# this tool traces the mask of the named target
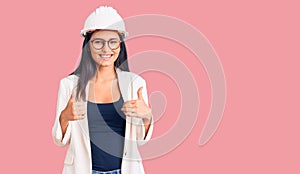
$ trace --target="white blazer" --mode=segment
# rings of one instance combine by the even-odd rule
[[[61,79],[58,93],[58,97],[56,113],[56,117],[52,131],[52,134],[55,144],[62,147],[68,145],[69,145],[64,162],[63,174],[91,174],[92,172],[91,151],[89,134],[88,121],[86,116],[83,120],[70,121],[63,139],[62,138],[62,132],[59,120],[61,112],[66,106],[72,94],[73,89],[77,86],[78,76],[74,75],[69,76]],[[121,170],[122,174],[145,174],[141,157],[138,150],[138,146],[146,143],[151,137],[153,130],[153,119],[146,137],[145,136],[145,130],[142,119],[136,118],[126,117],[126,124],[125,137]],[[120,91],[124,101],[133,99],[137,99],[137,90],[143,86],[142,96],[148,106],[148,99],[145,80],[141,77],[131,72],[122,71],[117,68],[116,71],[118,79]],[[86,89],[86,101],[88,100],[89,84],[88,82]]]

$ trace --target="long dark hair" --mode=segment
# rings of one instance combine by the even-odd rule
[[[83,42],[81,58],[80,62],[77,68],[69,75],[76,75],[79,77],[77,85],[76,98],[77,99],[81,98],[81,99],[85,101],[86,97],[85,89],[89,80],[95,75],[97,70],[97,66],[95,62],[92,58],[90,50],[89,42],[93,33],[87,33]],[[121,41],[120,46],[120,50],[119,55],[114,64],[115,67],[120,69],[123,71],[129,71],[129,69],[127,59],[127,53],[125,43],[123,37],[119,34],[120,39]]]

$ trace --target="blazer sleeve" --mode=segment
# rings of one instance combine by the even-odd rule
[[[68,144],[69,144],[71,135],[71,126],[72,126],[69,121],[69,123],[66,132],[63,138],[62,137],[62,131],[59,119],[62,111],[66,106],[68,102],[69,98],[68,96],[67,79],[62,79],[60,82],[58,93],[57,105],[56,112],[56,116],[54,124],[52,130],[52,136],[55,144],[62,147]]]
[[[148,142],[151,138],[153,130],[154,124],[153,118],[152,117],[151,122],[147,135],[145,137],[146,132],[143,120],[141,119],[139,119],[139,121],[136,132],[137,132],[137,144],[139,145],[143,145]],[[141,81],[142,87],[143,85],[142,95],[144,100],[148,107],[149,105],[147,91],[146,82],[143,78]]]

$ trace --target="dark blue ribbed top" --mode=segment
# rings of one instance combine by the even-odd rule
[[[87,108],[87,112],[89,128],[90,139],[91,143],[92,163],[92,169],[99,171],[108,171],[117,169],[121,169],[121,165],[122,159],[124,142],[126,121],[125,116],[121,110],[120,110],[124,102],[122,96],[118,101],[111,103],[94,103],[88,101]]]

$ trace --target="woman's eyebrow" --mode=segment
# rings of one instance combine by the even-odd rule
[[[96,37],[92,39],[99,39],[104,40],[106,39]],[[119,39],[115,37],[111,37],[113,38],[109,38],[108,40],[113,39]]]

